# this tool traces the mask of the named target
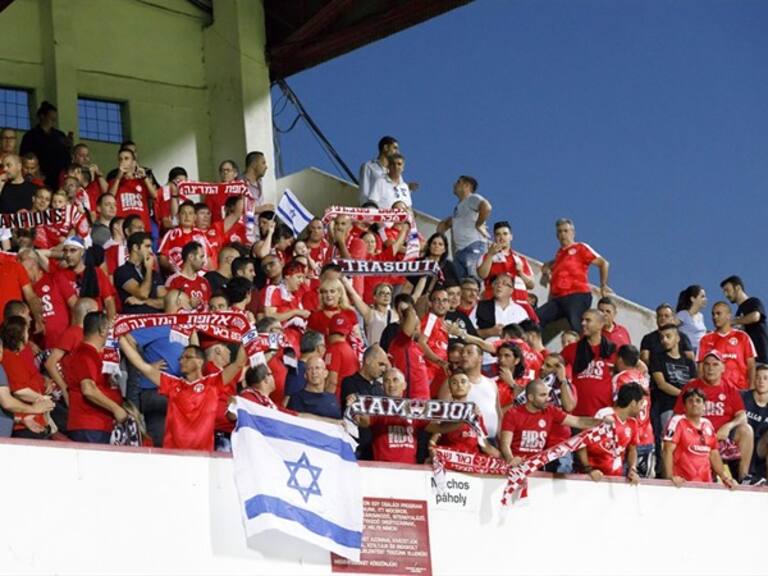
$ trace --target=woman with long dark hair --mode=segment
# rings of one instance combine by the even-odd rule
[[[676,315],[680,323],[679,328],[680,332],[688,336],[694,351],[698,349],[700,339],[707,331],[702,310],[706,307],[707,301],[705,290],[699,285],[691,285],[680,292],[676,308]]]

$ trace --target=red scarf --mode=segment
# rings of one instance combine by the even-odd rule
[[[330,206],[324,213],[322,221],[326,224],[333,220],[339,216],[350,216],[353,222],[378,223],[401,223],[406,222],[412,225],[412,216],[407,210],[395,209],[361,208],[354,207]]]
[[[247,191],[247,186],[245,182],[239,180],[226,183],[214,183],[187,181],[182,182],[177,185],[180,196],[187,197],[193,195],[211,196],[222,195],[234,196],[235,195],[244,195]]]

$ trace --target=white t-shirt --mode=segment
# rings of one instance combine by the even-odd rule
[[[498,389],[496,384],[493,380],[481,375],[478,379],[472,382],[472,386],[467,396],[467,400],[475,403],[480,409],[489,437],[492,438],[496,437],[499,429],[499,414],[497,409],[498,403]]]
[[[377,180],[386,176],[386,169],[379,163],[378,159],[374,159],[363,164],[360,171],[359,196],[359,200],[361,205],[368,201],[374,185]]]
[[[487,239],[476,229],[476,224],[479,212],[479,206],[486,199],[477,193],[473,193],[459,203],[455,206],[452,218],[452,236],[455,250],[460,250],[477,241],[484,241]]]
[[[408,207],[412,206],[411,194],[407,183],[403,179],[398,183],[393,182],[387,174],[383,178],[377,179],[369,196],[369,200],[376,203],[379,208],[386,209],[390,209],[395,202],[400,201],[404,202]]]

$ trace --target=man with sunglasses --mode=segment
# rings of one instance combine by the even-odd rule
[[[676,486],[680,487],[687,481],[694,481],[712,483],[712,469],[728,488],[733,489],[736,483],[726,472],[723,462],[717,449],[717,433],[711,421],[704,417],[707,397],[701,388],[693,387],[685,390],[682,395],[682,402],[686,413],[672,417],[668,425],[663,442],[664,475]]]

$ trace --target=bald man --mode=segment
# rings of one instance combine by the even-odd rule
[[[30,182],[25,181],[23,176],[21,158],[15,154],[9,154],[4,157],[2,163],[4,171],[0,175],[0,213],[15,213],[22,209],[31,210],[33,203],[33,198],[37,189],[35,185]]]

